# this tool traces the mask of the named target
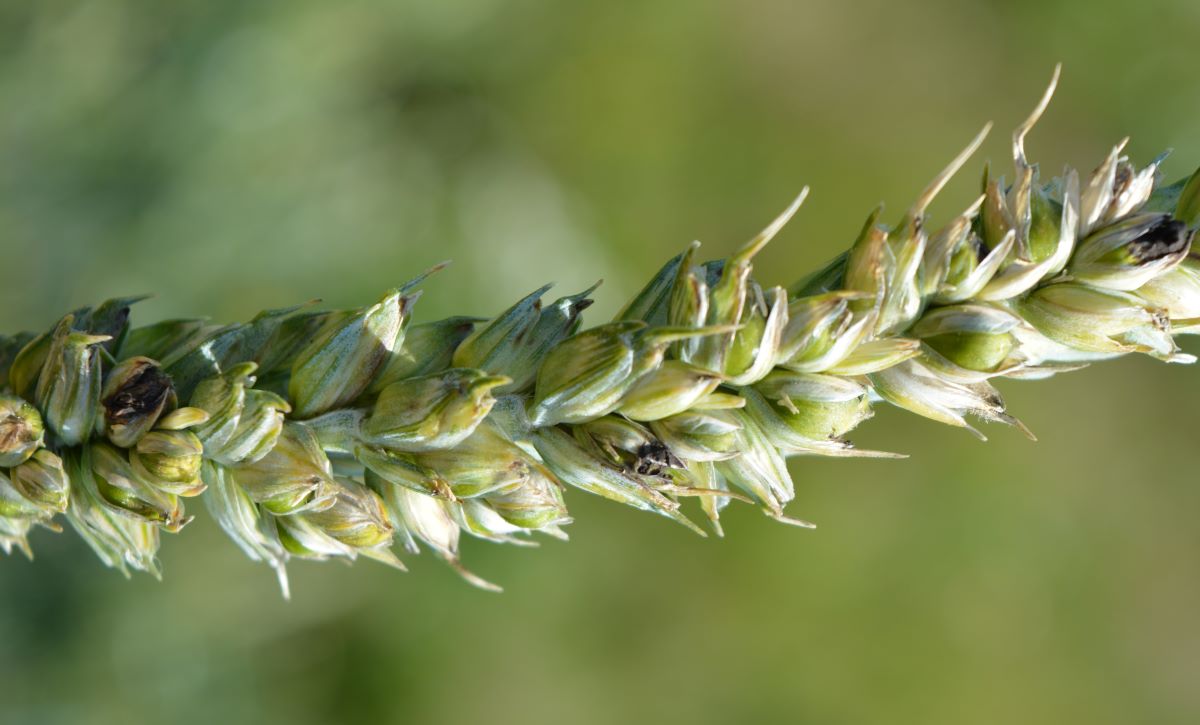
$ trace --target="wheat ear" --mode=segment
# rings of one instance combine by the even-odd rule
[[[1046,184],[1026,157],[1024,139],[1047,105],[1059,73],[1013,138],[1013,180],[986,173],[979,200],[936,232],[927,231],[926,207],[983,141],[987,127],[934,179],[893,228],[872,213],[850,249],[819,272],[789,288],[764,289],[751,278],[753,258],[801,206],[805,192],[767,228],[724,260],[699,262],[695,243],[667,263],[611,322],[579,331],[592,288],[543,305],[544,286],[492,319],[456,318],[413,324],[411,314],[428,271],[361,310],[317,311],[305,306],[263,312],[247,323],[219,326],[200,320],[171,320],[135,328],[128,323],[131,297],[68,313],[49,331],[0,338],[0,547],[30,552],[27,535],[36,524],[55,530],[61,513],[109,567],[158,572],[159,535],[185,527],[184,498],[201,496],[220,525],[249,556],[276,568],[285,593],[287,560],[367,557],[403,568],[391,549],[397,537],[413,553],[423,543],[479,587],[495,588],[462,567],[457,550],[462,533],[496,542],[528,544],[534,531],[564,539],[566,487],[578,488],[668,518],[704,535],[680,502],[693,497],[718,535],[720,511],[735,500],[756,506],[777,521],[812,526],[783,513],[795,492],[785,459],[796,455],[891,456],[855,448],[844,438],[882,401],[981,436],[967,417],[1024,427],[1007,412],[992,378],[1043,378],[1122,354],[1144,353],[1168,362],[1193,362],[1172,336],[1200,332],[1200,260],[1190,249],[1200,218],[1200,173],[1172,186],[1159,186],[1158,160],[1138,170],[1116,146],[1086,180],[1070,169]]]

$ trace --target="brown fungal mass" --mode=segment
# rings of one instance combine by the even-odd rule
[[[14,448],[31,441],[35,439],[24,419],[19,416],[10,414],[0,419],[0,447],[5,449]]]
[[[173,389],[171,379],[157,365],[147,364],[123,386],[102,401],[109,424],[119,425],[128,423],[142,416],[152,413],[163,405]]]
[[[1128,248],[1132,256],[1139,262],[1149,262],[1186,250],[1191,243],[1192,235],[1183,222],[1165,215],[1145,232],[1130,243]]]
[[[664,476],[664,469],[671,468],[684,468],[683,462],[673,454],[667,446],[658,440],[641,446],[637,451],[637,458],[635,472],[642,475],[659,476]]]

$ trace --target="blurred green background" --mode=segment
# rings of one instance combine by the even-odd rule
[[[1008,169],[1008,131],[1032,108],[1057,60],[1066,64],[1060,93],[1029,145],[1048,175],[1067,162],[1089,169],[1126,133],[1136,161],[1175,148],[1164,168],[1172,181],[1200,164],[1200,7],[1193,0],[961,2],[428,0],[424,2],[1,1],[0,17],[0,329],[45,328],[67,309],[119,294],[157,292],[135,309],[137,321],[204,314],[225,322],[318,296],[332,305],[363,304],[436,261],[456,261],[427,285],[417,317],[493,313],[547,280],[570,292],[605,278],[589,320],[604,320],[667,258],[696,237],[717,257],[756,231],[808,183],[811,200],[760,261],[760,279],[786,284],[847,246],[871,206],[885,199],[893,217],[989,118],[1001,129],[935,208],[943,219],[972,198],[982,156]],[[508,589],[501,597],[471,589],[432,557],[408,558],[408,576],[378,566],[298,563],[291,568],[294,601],[282,601],[270,571],[247,561],[204,515],[163,546],[164,582],[105,571],[72,533],[35,535],[36,562],[0,560],[0,720],[13,723],[430,722],[1194,723],[1200,721],[1200,492],[1196,485],[1200,370],[1126,359],[1046,382],[1003,384],[1012,409],[1042,437],[1035,445],[1009,429],[990,428],[991,442],[884,409],[855,440],[913,454],[903,462],[797,460],[794,514],[820,523],[813,533],[776,525],[746,508],[729,511],[726,540],[701,540],[662,520],[572,493],[572,541],[525,550],[466,542],[467,565]]]

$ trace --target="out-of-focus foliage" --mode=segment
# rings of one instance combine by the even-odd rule
[[[223,322],[321,295],[332,305],[359,304],[445,257],[456,263],[428,284],[416,318],[493,313],[548,280],[567,293],[605,277],[587,319],[600,321],[694,236],[718,257],[762,226],[805,183],[815,190],[804,210],[759,263],[764,283],[789,283],[849,244],[870,207],[883,198],[896,214],[986,118],[1008,129],[1027,115],[1057,60],[1066,65],[1059,95],[1028,144],[1049,175],[1067,160],[1088,169],[1125,133],[1141,163],[1169,146],[1168,179],[1200,165],[1200,81],[1194,57],[1200,10],[1191,0],[996,3],[666,2],[464,0],[460,2],[5,2],[0,11],[0,330],[46,329],[60,311],[118,294],[158,293],[134,309],[138,320],[209,313]],[[731,509],[724,541],[700,541],[663,522],[574,494],[572,544],[529,551],[473,545],[474,568],[508,589],[499,598],[467,587],[430,557],[413,560],[409,577],[381,567],[294,566],[292,603],[204,517],[163,547],[167,580],[123,580],[95,562],[74,537],[36,533],[37,564],[0,560],[0,690],[6,722],[207,722],[478,719],[501,722],[732,721],[943,723],[1191,723],[1199,719],[1200,491],[1197,487],[1198,370],[1128,359],[1046,383],[1006,384],[1009,406],[1042,437],[1038,445],[999,429],[990,443],[884,411],[857,442],[914,454],[908,462],[796,460],[797,512],[822,527],[805,533]],[[934,209],[961,208],[976,188],[960,179]],[[984,148],[996,160],[1009,157],[1002,133]]]

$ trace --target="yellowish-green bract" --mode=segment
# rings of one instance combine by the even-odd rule
[[[1159,185],[1158,160],[1138,169],[1115,147],[1086,179],[1070,168],[1048,182],[1026,158],[1025,139],[1052,95],[1058,75],[1014,139],[1012,179],[988,172],[976,203],[934,232],[925,213],[929,203],[984,139],[986,127],[891,227],[874,211],[849,250],[824,269],[789,288],[764,289],[752,277],[752,260],[801,205],[805,192],[773,223],[726,259],[701,263],[696,244],[665,264],[613,320],[580,330],[593,288],[543,304],[544,286],[492,319],[412,320],[424,274],[363,309],[325,312],[299,307],[264,312],[246,324],[218,326],[199,320],[170,320],[143,327],[129,326],[130,297],[68,313],[48,332],[0,337],[0,547],[30,552],[28,533],[37,524],[57,531],[61,514],[111,568],[159,573],[156,555],[161,532],[178,532],[190,521],[183,499],[198,497],[245,554],[276,569],[286,594],[285,564],[292,558],[367,557],[403,568],[392,550],[397,538],[410,552],[425,544],[479,587],[495,588],[461,566],[457,549],[463,533],[500,543],[529,543],[534,532],[565,539],[565,489],[576,487],[706,532],[681,503],[694,497],[711,530],[720,533],[719,513],[736,500],[783,522],[811,526],[784,513],[796,493],[785,461],[793,455],[890,456],[854,448],[845,438],[882,401],[977,434],[968,417],[1017,425],[991,381],[997,377],[1042,378],[1126,353],[1144,353],[1168,362],[1194,362],[1176,347],[1174,335],[1200,332],[1200,259],[1190,249],[1200,218],[1200,173],[1172,186]]]

